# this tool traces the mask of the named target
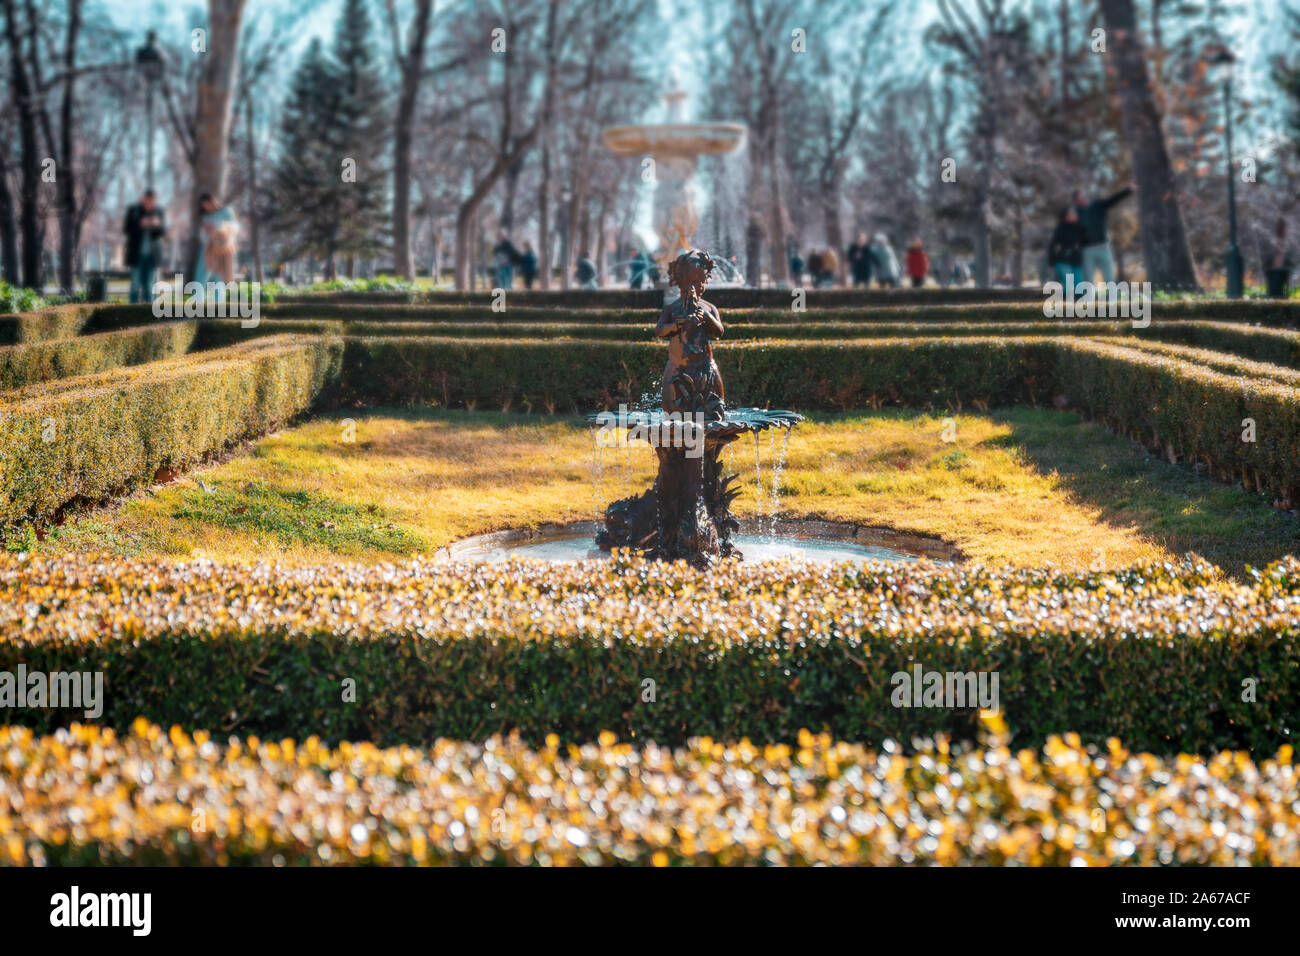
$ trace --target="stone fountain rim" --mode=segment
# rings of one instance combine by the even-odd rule
[[[648,153],[656,155],[680,155],[685,156],[712,155],[730,152],[737,149],[749,131],[744,124],[725,122],[685,123],[633,124],[606,128],[602,133],[602,141],[606,148],[617,155],[632,155]],[[688,146],[684,141],[689,138],[712,140]],[[619,142],[634,137],[635,143]]]
[[[959,548],[939,537],[901,531],[885,526],[862,525],[851,522],[837,522],[818,519],[778,518],[775,523],[776,534],[851,542],[859,545],[887,547],[934,560],[962,563],[966,557]],[[544,522],[533,528],[516,528],[470,536],[451,543],[437,550],[434,555],[434,562],[472,560],[486,552],[500,548],[515,546],[549,538],[584,536],[594,536],[601,525],[594,521]],[[754,518],[740,518],[740,534],[764,533],[767,523]]]

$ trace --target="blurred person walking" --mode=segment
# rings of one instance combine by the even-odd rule
[[[897,258],[884,233],[878,232],[872,238],[869,248],[872,265],[872,272],[875,277],[879,287],[897,288],[900,280],[900,268]]]
[[[200,227],[200,248],[194,280],[204,287],[211,281],[226,283],[234,281],[239,224],[234,212],[227,206],[223,206],[213,195],[206,193],[200,197],[199,207],[201,212]]]
[[[520,260],[520,273],[526,289],[532,289],[539,272],[537,255],[530,242],[525,241],[523,250]]]
[[[498,244],[493,248],[496,286],[503,289],[511,289],[513,285],[513,272],[515,264],[521,260],[521,255],[505,233],[500,233],[498,239]]]
[[[584,251],[575,268],[575,278],[579,288],[593,290],[599,288],[597,278],[598,274],[595,264],[590,258],[588,253]]]
[[[1108,215],[1112,207],[1135,192],[1131,185],[1106,198],[1088,198],[1084,191],[1078,189],[1074,196],[1074,203],[1085,237],[1082,252],[1081,268],[1084,281],[1095,282],[1096,274],[1100,271],[1104,282],[1113,283],[1115,279],[1115,262],[1108,235]]]
[[[913,288],[921,288],[924,284],[929,272],[930,263],[927,255],[924,250],[922,240],[918,237],[913,240],[906,253],[906,268]]]
[[[818,279],[817,286],[823,288],[830,288],[834,286],[839,265],[838,254],[833,248],[828,248],[821,253],[821,269]]]
[[[850,270],[852,287],[870,287],[872,271],[872,262],[867,234],[859,232],[854,243],[847,248],[846,258]]]
[[[629,288],[636,290],[642,289],[649,269],[649,259],[642,250],[637,249],[630,262],[629,269]]]
[[[1068,282],[1075,288],[1084,280],[1083,265],[1087,234],[1081,223],[1077,207],[1068,205],[1059,215],[1057,224],[1049,241],[1047,256],[1049,262],[1055,270],[1057,279],[1064,289]]]
[[[796,247],[792,249],[789,259],[791,280],[794,286],[798,287],[802,285],[804,273],[807,267],[807,263]]]
[[[134,303],[148,301],[152,298],[158,262],[161,251],[160,243],[166,234],[164,211],[157,206],[156,196],[153,189],[144,192],[139,202],[128,209],[122,230],[126,238],[125,249],[125,264],[130,272],[129,302]]]

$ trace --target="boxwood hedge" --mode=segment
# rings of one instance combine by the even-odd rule
[[[0,347],[0,391],[17,388],[45,381],[95,373],[120,367],[137,365],[184,355],[195,345],[199,323],[192,320],[163,323],[75,337]]]
[[[337,338],[296,336],[282,339],[270,338],[244,346],[0,393],[0,526],[49,515],[70,502],[100,500],[151,478],[162,467],[180,468],[219,451],[240,438],[261,433],[308,410],[327,382],[338,376],[341,345]]]
[[[974,737],[976,706],[954,699],[919,707],[909,691],[899,704],[899,675],[934,672],[997,675],[997,708],[1022,743],[1073,730],[1090,742],[1116,736],[1153,752],[1203,752],[1231,746],[1271,753],[1290,740],[1300,717],[1300,566],[1294,559],[1269,567],[1247,585],[1225,582],[1206,564],[1150,565],[1097,574],[924,565],[721,564],[705,572],[646,561],[378,566],[275,567],[62,557],[0,560],[0,670],[104,672],[103,723],[125,728],[138,716],[165,725],[269,735],[411,743],[519,730],[526,739],[588,740],[607,730],[624,739],[678,743],[701,733],[729,740],[790,741],[804,727],[862,743],[936,734]],[[43,731],[83,718],[75,709],[12,710],[10,719]]]

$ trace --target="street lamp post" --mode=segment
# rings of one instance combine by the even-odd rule
[[[161,78],[163,66],[162,57],[156,45],[156,32],[148,31],[146,39],[146,43],[136,51],[135,61],[146,81],[147,145],[147,188],[153,189],[154,183],[154,111],[153,106],[155,87]]]
[[[1229,242],[1225,258],[1226,281],[1225,286],[1226,296],[1231,299],[1242,299],[1244,286],[1244,266],[1238,243],[1238,235],[1233,151],[1232,85],[1235,56],[1225,47],[1220,47],[1209,62],[1220,70],[1223,78],[1222,86],[1224,106],[1228,198]]]

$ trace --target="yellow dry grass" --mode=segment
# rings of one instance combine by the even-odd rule
[[[653,480],[654,455],[646,448],[604,449],[597,469],[591,433],[573,420],[506,414],[381,410],[349,423],[342,416],[317,420],[259,441],[249,453],[206,467],[53,531],[38,548],[309,562],[344,556],[370,562],[426,553],[463,536],[507,528],[594,518],[598,501],[641,491]],[[1300,522],[1238,489],[1214,484],[1146,454],[1071,414],[1015,409],[1003,413],[957,415],[946,437],[943,417],[896,411],[819,418],[796,429],[788,444],[780,511],[788,516],[850,521],[941,537],[975,560],[1072,568],[1113,567],[1195,551],[1233,571],[1300,550]],[[732,467],[746,480],[737,510],[753,515],[758,507],[754,442],[743,438],[731,448]],[[780,437],[758,439],[766,486],[780,450]]]

